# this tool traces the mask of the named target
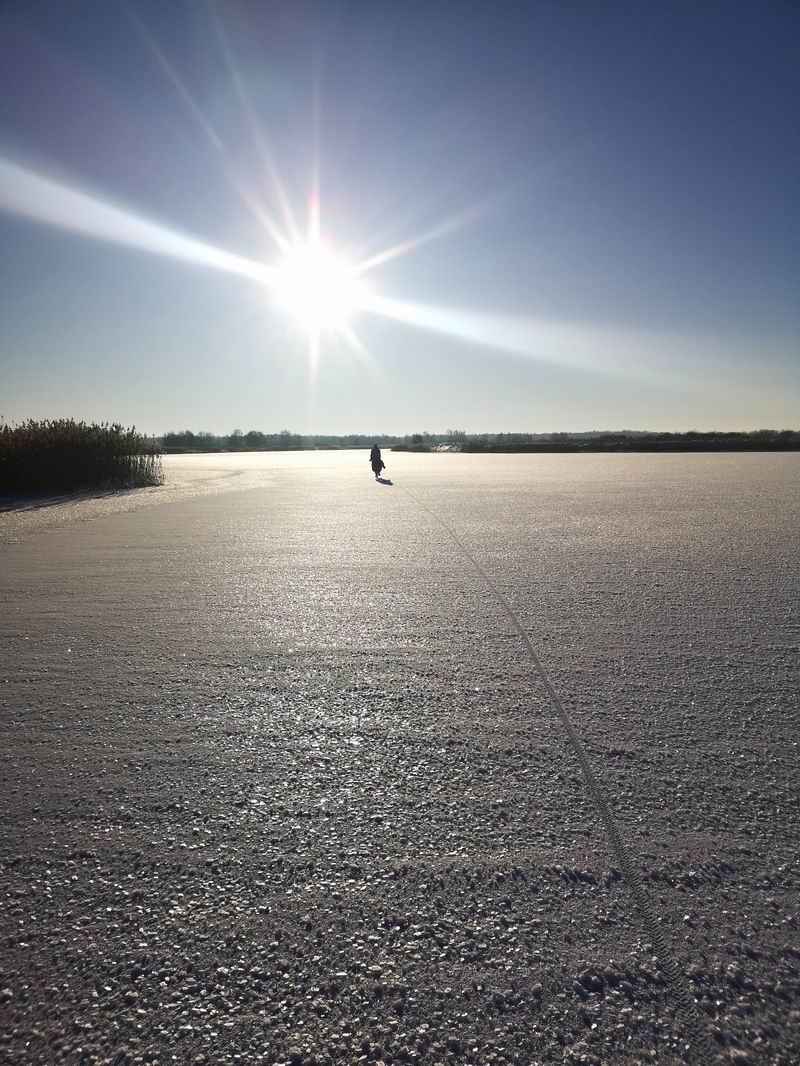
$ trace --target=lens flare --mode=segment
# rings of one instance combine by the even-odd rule
[[[687,340],[670,336],[659,337],[615,329],[596,324],[582,325],[542,318],[492,313],[404,301],[370,292],[363,297],[360,307],[363,311],[432,333],[487,349],[588,371],[606,376],[617,376],[654,383],[670,380],[658,368],[658,361],[647,357],[643,353],[658,353],[662,365],[668,365],[678,354],[700,356]]]
[[[422,304],[401,300],[373,291],[362,278],[374,268],[464,224],[466,215],[456,216],[425,234],[363,261],[350,263],[332,253],[323,237],[318,196],[310,197],[305,240],[283,237],[279,244],[283,260],[269,264],[244,258],[145,217],[133,210],[0,157],[0,210],[67,231],[247,278],[269,289],[272,303],[300,326],[307,336],[311,377],[315,376],[324,334],[338,334],[361,359],[368,355],[351,322],[358,311],[489,349],[612,375],[653,379],[655,368],[641,354],[643,350],[662,350],[665,363],[687,348],[672,337],[656,340],[598,327]]]
[[[270,284],[274,282],[275,271],[266,265],[231,254],[204,242],[142,217],[130,210],[6,160],[0,157],[0,209],[42,223],[98,239],[113,242],[163,256],[218,269]]]

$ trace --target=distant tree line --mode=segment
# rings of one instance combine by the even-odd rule
[[[238,429],[227,435],[220,435],[207,431],[195,432],[188,430],[166,433],[161,440],[166,453],[193,452],[293,450],[307,447],[306,438],[286,430],[275,433],[265,433],[254,429],[244,433]]]
[[[166,453],[201,452],[274,451],[353,448],[368,448],[374,443],[397,450],[427,451],[444,446],[466,452],[690,451],[743,450],[800,450],[800,430],[761,429],[747,432],[712,431],[708,432],[691,431],[680,433],[642,431],[638,430],[537,433],[507,432],[472,434],[453,428],[443,433],[418,432],[404,435],[373,434],[313,435],[298,434],[285,429],[275,433],[237,429],[225,436],[206,431],[195,432],[188,430],[167,433],[158,441]]]
[[[207,431],[196,432],[189,430],[165,433],[159,440],[166,453],[194,452],[243,451],[272,451],[318,449],[368,448],[377,442],[382,448],[405,444],[438,444],[466,440],[466,432],[458,430],[451,430],[442,434],[419,433],[400,435],[354,433],[342,435],[326,435],[322,434],[304,435],[285,429],[273,434],[251,429],[245,433],[240,429],[235,429],[230,434],[220,435]]]
[[[712,431],[708,432],[691,431],[680,433],[636,431],[612,432],[557,433],[543,435],[507,434],[497,434],[493,440],[469,438],[459,448],[465,452],[610,452],[628,451],[647,452],[682,451],[733,451],[800,450],[800,431],[761,429],[747,432]]]

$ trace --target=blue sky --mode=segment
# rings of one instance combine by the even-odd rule
[[[800,9],[794,3],[413,3],[183,3],[11,0],[0,7],[0,413],[7,419],[66,416],[120,420],[147,429],[349,431],[757,428],[800,425],[800,303],[798,296]],[[313,370],[307,333],[257,277],[213,263],[216,253],[273,267],[283,256],[257,214],[287,229],[270,166],[303,232],[317,173],[322,235],[343,262],[354,263],[441,228],[439,235],[363,275],[377,301],[350,317],[351,338],[324,329]],[[214,254],[162,254],[174,237],[193,239]],[[102,239],[109,204],[114,210],[114,240]]]

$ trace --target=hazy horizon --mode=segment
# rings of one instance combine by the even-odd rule
[[[366,421],[393,435],[457,426],[471,433],[588,431],[593,426],[674,432],[796,427],[800,421],[800,210],[800,155],[795,114],[800,95],[800,8],[775,2],[685,5],[508,3],[499,14],[482,3],[371,3],[111,4],[79,0],[73,5],[8,3],[0,11],[0,411],[7,422],[49,417],[120,421],[156,435],[185,426],[342,435]]]
[[[626,426],[584,427],[567,430],[560,428],[502,428],[474,429],[461,427],[433,428],[424,426],[411,429],[387,430],[346,429],[341,431],[318,430],[299,430],[292,426],[282,425],[278,428],[238,423],[229,429],[181,423],[162,429],[151,429],[140,421],[122,422],[125,427],[134,427],[141,433],[154,438],[162,438],[170,434],[182,434],[188,431],[197,436],[209,435],[213,437],[228,438],[238,431],[246,436],[250,431],[268,436],[275,436],[287,431],[292,435],[308,439],[319,438],[409,438],[417,434],[432,438],[441,437],[455,439],[454,434],[465,434],[467,438],[507,436],[530,437],[565,434],[572,436],[608,434],[652,434],[719,433],[800,432],[799,425],[753,425],[738,429],[728,426],[706,429],[696,426],[683,429],[661,426],[652,429],[634,425]],[[107,423],[115,420],[88,416],[78,418],[69,414],[44,416],[48,419],[73,418],[77,421]],[[0,426],[20,424],[28,418],[9,420],[0,413]]]
[[[287,430],[294,436],[309,438],[342,437],[410,437],[417,434],[432,437],[452,437],[454,433],[465,433],[467,437],[492,436],[506,435],[511,436],[544,436],[563,433],[575,436],[586,434],[614,434],[710,432],[755,433],[766,430],[776,432],[786,431],[799,432],[797,426],[755,426],[742,430],[735,430],[728,427],[722,430],[703,430],[693,427],[689,430],[676,430],[662,427],[649,430],[638,427],[621,427],[585,428],[574,430],[552,429],[480,429],[476,430],[453,427],[449,430],[423,427],[410,430],[391,431],[387,430],[374,431],[352,430],[341,432],[329,432],[321,430],[300,431],[287,426],[280,429],[235,426],[233,430],[198,429],[190,426],[176,427],[153,433],[138,425],[141,431],[160,438],[172,433],[180,434],[189,430],[196,435],[208,433],[213,436],[229,437],[238,429],[245,435],[250,431],[269,435],[279,434]]]

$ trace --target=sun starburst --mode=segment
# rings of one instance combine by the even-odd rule
[[[337,257],[318,240],[299,245],[293,245],[288,248],[282,262],[277,266],[274,286],[277,305],[285,311],[307,332],[341,328],[348,323],[363,301],[366,290],[364,284],[357,280],[354,269],[344,260]]]

